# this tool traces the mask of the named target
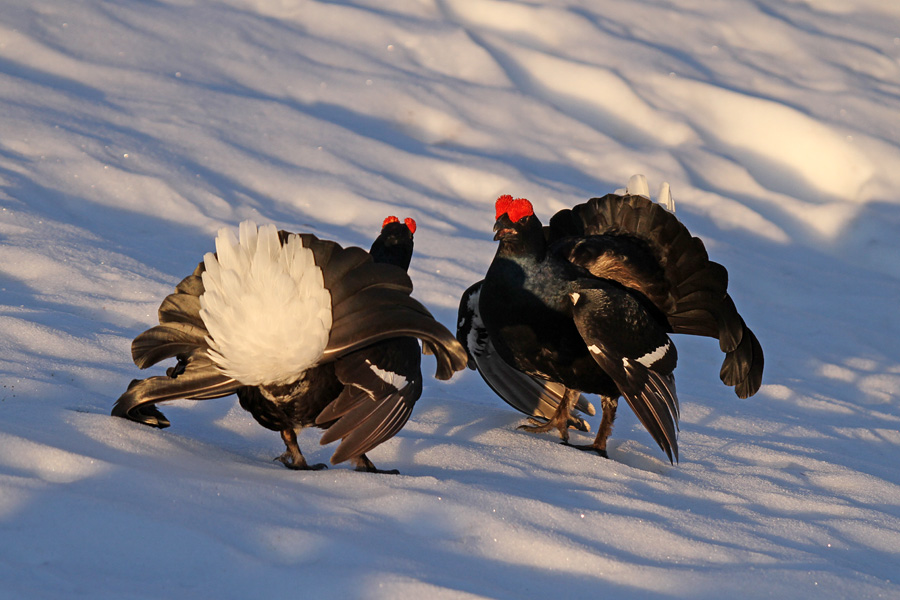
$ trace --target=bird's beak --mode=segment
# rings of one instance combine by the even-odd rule
[[[503,237],[513,231],[510,227],[505,227],[503,223],[499,219],[493,227],[493,231],[495,231],[494,241],[500,240]]]

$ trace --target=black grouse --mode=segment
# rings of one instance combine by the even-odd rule
[[[175,356],[178,363],[164,375],[133,381],[112,408],[112,414],[163,429],[170,423],[154,404],[173,399],[203,400],[237,394],[240,404],[264,427],[280,433],[287,450],[277,459],[290,469],[322,469],[324,464],[308,465],[297,443],[297,430],[314,425],[326,429],[321,444],[342,440],[330,461],[335,464],[352,459],[359,471],[396,473],[376,469],[365,453],[396,434],[408,420],[422,390],[420,356],[423,350],[437,358],[436,378],[445,380],[466,366],[466,352],[452,335],[411,294],[413,286],[406,272],[412,256],[415,221],[388,217],[369,252],[357,247],[347,247],[306,234],[294,234],[247,222],[241,223],[238,240],[227,228],[219,231],[215,253],[210,253],[159,307],[159,324],[139,335],[132,344],[132,355],[137,367],[145,368]]]
[[[679,410],[673,375],[678,356],[670,332],[715,337],[725,355],[719,377],[743,399],[752,395],[760,388],[764,363],[761,345],[738,313],[727,291],[727,270],[709,259],[702,241],[691,235],[672,213],[642,194],[610,194],[558,212],[543,228],[528,200],[502,196],[496,202],[495,238],[500,244],[484,279],[467,290],[461,301],[457,338],[467,347],[470,366],[475,366],[499,395],[514,407],[538,419],[520,427],[533,433],[557,429],[564,443],[568,443],[568,428],[573,425],[572,413],[581,392],[601,395],[602,417],[594,443],[578,447],[605,456],[620,395],[624,397],[646,429],[673,463],[678,460],[677,434]],[[522,374],[504,387],[496,384],[509,370]],[[541,391],[539,381],[546,381],[552,393]]]

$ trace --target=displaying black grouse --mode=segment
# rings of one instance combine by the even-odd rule
[[[322,469],[324,464],[308,465],[297,443],[297,430],[314,425],[326,429],[321,444],[342,440],[330,461],[335,464],[352,459],[358,470],[379,472],[364,454],[397,433],[407,421],[422,391],[421,350],[436,356],[436,378],[445,380],[466,366],[466,352],[453,337],[411,294],[413,286],[406,272],[412,255],[415,221],[388,217],[370,251],[322,240],[310,234],[294,234],[244,221],[237,240],[229,229],[219,231],[215,254],[209,254],[159,307],[159,324],[138,336],[131,345],[134,362],[142,369],[174,356],[179,362],[164,375],[133,381],[114,405],[111,414],[161,428],[170,424],[154,404],[173,399],[205,400],[237,393],[240,403],[262,426],[280,433],[287,450],[276,459],[291,469]]]
[[[607,456],[606,448],[621,395],[673,464],[678,458],[677,435],[679,411],[673,375],[678,357],[670,332],[715,337],[726,356],[719,377],[743,399],[752,395],[760,388],[764,361],[760,344],[739,315],[727,290],[727,271],[720,264],[710,261],[701,240],[691,235],[672,213],[642,195],[607,195],[559,212],[543,228],[528,200],[502,196],[496,202],[495,240],[501,242],[484,280],[469,288],[461,302],[457,337],[467,348],[470,360],[508,403],[547,422],[521,426],[528,431],[541,432],[556,428],[566,444],[579,392],[600,394],[603,415],[594,443],[577,447]],[[499,390],[494,374],[511,370],[556,387],[544,407],[557,404],[551,416],[534,410],[537,385],[511,385]]]

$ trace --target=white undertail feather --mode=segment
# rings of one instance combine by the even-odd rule
[[[650,199],[649,187],[647,179],[643,174],[635,174],[628,180],[626,187],[626,193],[632,195],[642,196],[648,199]]]
[[[670,186],[668,182],[663,182],[660,186],[657,201],[657,203],[661,205],[674,215],[675,212],[675,202],[671,192]]]
[[[615,193],[619,195],[637,195],[642,196],[648,199],[652,199],[649,192],[649,185],[646,177],[641,174],[635,174],[629,180],[625,188],[621,189],[617,189]],[[660,186],[656,202],[665,208],[671,213],[675,214],[675,203],[671,193],[669,182],[663,182]]]
[[[332,323],[331,296],[325,287],[321,270],[315,264],[312,251],[304,247],[299,236],[290,235],[282,247],[275,225],[256,226],[251,220],[240,223],[238,240],[230,229],[220,229],[216,241],[216,254],[207,253],[204,258],[205,270],[201,276],[205,291],[200,298],[200,315],[208,331],[209,355],[224,374],[246,385],[283,384],[295,381],[321,358],[327,344]]]

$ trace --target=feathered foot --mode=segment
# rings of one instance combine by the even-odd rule
[[[569,435],[568,430],[570,423],[570,410],[577,400],[580,393],[578,390],[573,390],[567,388],[564,395],[552,417],[548,421],[543,423],[532,418],[528,418],[529,424],[517,426],[520,429],[532,433],[543,433],[555,429],[559,432],[560,437],[564,443],[568,442]]]
[[[602,418],[595,441],[591,444],[581,445],[570,444],[566,442],[562,442],[566,445],[579,450],[596,452],[600,456],[604,458],[609,458],[607,451],[607,442],[612,430],[618,405],[618,398],[613,398],[605,396],[601,398],[601,404],[603,413]]]
[[[554,427],[546,425],[548,422],[535,417],[527,417],[528,425],[522,425],[517,428],[536,433],[548,431]],[[591,430],[590,424],[581,417],[569,415],[567,422],[567,428],[587,433]]]
[[[399,474],[399,470],[396,469],[386,470],[377,469],[370,459],[368,459],[364,453],[355,459],[356,465],[355,470],[361,472],[385,474]]]
[[[281,431],[281,436],[287,448],[283,454],[272,460],[279,461],[286,467],[293,470],[319,470],[326,469],[327,465],[323,463],[309,465],[300,450],[297,440],[296,432],[292,429],[286,429]]]

